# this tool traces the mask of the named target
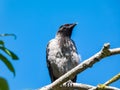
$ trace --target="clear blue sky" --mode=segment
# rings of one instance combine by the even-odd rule
[[[0,64],[0,76],[2,76],[8,80],[11,90],[25,90],[28,88],[32,88],[32,89],[41,87],[50,83],[50,80],[46,64],[46,56],[45,52],[48,41],[54,37],[58,29],[61,24],[78,22],[78,24],[75,28],[73,33],[72,38],[75,42],[78,50],[82,58],[81,62],[86,59],[98,52],[100,50],[104,43],[109,42],[112,48],[120,47],[120,0],[0,0],[0,33],[13,33],[17,35],[17,39],[15,40],[11,37],[4,37],[0,38],[6,42],[6,47],[14,51],[19,57],[19,61],[11,61],[15,68],[16,72],[16,77],[13,77],[13,75],[6,67],[1,61]],[[109,79],[116,74],[120,72],[120,55],[110,57],[106,58],[102,61],[96,64],[91,68],[85,71],[78,75],[78,79],[77,82],[82,83],[90,84],[92,85],[96,85],[100,83],[103,83]],[[111,86],[119,87],[120,89],[120,80],[116,82]]]

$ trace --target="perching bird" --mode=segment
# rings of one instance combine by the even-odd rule
[[[76,23],[72,24],[65,24],[61,26],[60,27],[54,39],[50,40],[47,46],[46,55],[47,62],[47,66],[49,71],[50,79],[51,77],[51,82],[55,81],[57,79],[64,74],[79,64],[79,59],[80,61],[79,55],[78,55],[76,47],[74,42],[71,38],[72,33],[73,29],[76,25]],[[76,76],[71,79],[73,80],[71,81],[76,82],[76,80],[77,76]]]

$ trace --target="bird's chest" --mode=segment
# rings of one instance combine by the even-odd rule
[[[78,65],[79,61],[79,57],[76,51],[75,45],[74,44],[72,40],[68,39],[54,39],[50,41],[47,51],[48,55],[48,59],[50,63],[52,70],[53,68],[53,73],[54,75],[59,77],[60,76],[64,74],[73,68]]]
[[[53,50],[50,50],[51,52],[52,68],[55,68],[54,73],[57,74],[62,75],[71,69],[76,66],[76,60],[74,60],[76,54],[74,45],[73,44],[70,40],[60,40],[56,41],[56,43],[54,47],[52,44],[51,48],[52,47],[51,49]]]

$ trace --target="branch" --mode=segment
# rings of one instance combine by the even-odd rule
[[[105,43],[107,44],[104,44],[103,48],[97,53],[91,57],[89,59],[85,60],[77,66],[62,76],[58,79],[52,83],[40,89],[37,90],[49,90],[56,89],[57,88],[65,82],[66,82],[72,78],[73,76],[77,75],[77,74],[82,72],[88,68],[94,66],[92,65],[99,61],[108,56],[117,55],[115,54],[120,54],[120,48],[110,49],[108,48],[110,48],[110,44],[109,43]]]
[[[89,84],[76,83],[72,83],[72,86],[68,87],[67,88],[65,84],[63,84],[63,88],[62,86],[59,90],[65,90],[63,89],[68,90],[69,90],[69,88],[72,90],[96,90],[96,86],[88,85]],[[106,85],[105,90],[120,90],[119,88],[107,86]]]
[[[63,87],[59,87],[56,89],[49,89],[50,90],[98,90],[96,86],[88,85],[89,84],[77,83],[72,83],[72,86],[68,86],[70,87],[66,86],[66,83],[65,83],[61,86]],[[106,85],[105,90],[120,90],[119,88],[108,86],[107,87]],[[47,86],[44,87],[40,89],[37,89],[38,90],[48,90],[48,86],[47,88]],[[36,89],[35,89],[35,90],[36,90]]]
[[[119,73],[113,77],[109,80],[103,84],[100,84],[96,87],[92,87],[94,88],[88,89],[91,90],[102,89],[106,89],[106,86],[108,86],[114,82],[120,79],[120,73]],[[114,89],[110,88],[113,90],[118,90],[120,89],[116,89],[112,88]]]
[[[4,33],[6,34],[0,34],[0,37],[9,36],[14,36],[15,40],[17,38],[15,34],[10,34]]]
[[[118,73],[118,74],[103,84],[107,86],[116,81],[120,79],[120,73]]]

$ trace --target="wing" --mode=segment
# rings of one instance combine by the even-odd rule
[[[78,54],[76,46],[74,41],[71,39],[71,43],[72,42],[75,49],[75,52]]]
[[[46,49],[46,60],[49,73],[51,80],[51,82],[55,81],[57,79],[53,74],[53,70],[51,64],[50,60],[51,62],[51,60],[48,59],[49,53],[50,48],[49,45],[51,42],[49,42]]]
[[[75,49],[75,52],[78,54],[76,46],[73,40],[71,38],[71,42],[72,42]],[[76,82],[77,78],[77,74],[72,80],[74,82]],[[80,58],[79,59],[80,61]],[[79,63],[78,62],[78,64],[79,64]]]

